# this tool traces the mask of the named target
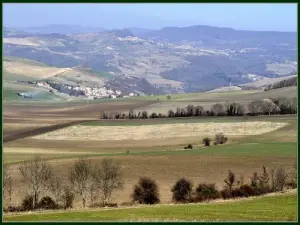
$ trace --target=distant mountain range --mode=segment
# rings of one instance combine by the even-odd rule
[[[205,91],[231,84],[236,85],[257,81],[266,78],[273,78],[290,75],[297,74],[297,32],[269,32],[236,30],[229,28],[221,28],[208,26],[168,27],[158,30],[152,30],[140,28],[131,28],[111,30],[106,30],[102,28],[71,25],[50,25],[43,27],[21,28],[12,28],[4,27],[4,55],[30,59],[40,62],[52,67],[61,68],[71,68],[75,67],[88,68],[96,72],[113,74],[113,78],[104,78],[110,87],[127,84],[132,91],[132,85],[142,84],[146,86],[145,94],[160,93],[194,92]],[[84,80],[84,72],[81,78]],[[129,79],[128,76],[136,79]],[[137,88],[142,92],[141,88]]]
[[[295,48],[297,41],[297,34],[294,32],[283,32],[261,31],[257,31],[237,30],[230,28],[222,28],[209,26],[197,25],[199,26],[181,27],[166,27],[160,30],[156,30],[142,33],[140,37],[144,38],[157,40],[170,42],[175,43],[192,42],[192,43],[204,46],[217,47],[224,46],[247,47],[270,46],[275,45],[290,44]]]
[[[105,29],[100,27],[88,27],[77,25],[65,25],[54,24],[50,25],[37,27],[19,27],[11,28],[14,30],[21,33],[24,32],[28,33],[41,34],[47,34],[56,33],[65,34],[84,33],[97,33],[105,31]]]

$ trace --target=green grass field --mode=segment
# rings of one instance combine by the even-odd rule
[[[125,148],[121,149],[111,149],[106,151],[106,153],[102,152],[93,151],[89,153],[83,154],[75,154],[73,149],[67,150],[66,148],[65,153],[49,154],[45,153],[45,154],[12,153],[8,152],[4,153],[4,163],[9,164],[18,163],[31,157],[34,155],[44,157],[49,160],[58,159],[68,158],[89,157],[109,157],[120,156],[129,157],[134,155],[139,156],[155,155],[159,156],[178,155],[188,156],[189,155],[229,156],[259,156],[257,157],[269,156],[271,155],[275,157],[297,157],[297,142],[254,142],[256,141],[249,142],[243,141],[235,143],[236,142],[223,145],[212,146],[208,148],[201,147],[189,150],[184,150],[176,149],[168,147],[153,147],[152,150],[138,149]],[[113,153],[107,153],[107,152],[111,151]]]
[[[283,195],[258,197],[253,199],[230,202],[225,202],[202,204],[172,205],[147,206],[136,208],[105,209],[62,212],[52,212],[28,214],[23,214],[8,216],[4,216],[4,221],[297,221],[297,198],[296,194],[281,194]]]
[[[62,98],[54,94],[42,89],[28,86],[24,85],[20,85],[10,84],[8,85],[3,87],[3,98],[5,101],[14,102],[23,102],[27,104],[31,102],[35,102],[39,103],[41,101],[54,101],[61,100]],[[18,92],[30,92],[34,93],[34,98],[32,99],[27,98],[23,98],[17,95]]]
[[[41,62],[40,62],[33,60],[25,58],[16,57],[12,56],[4,56],[3,59],[3,61],[14,62],[18,62],[25,63],[29,65],[40,66],[47,66],[47,65]]]

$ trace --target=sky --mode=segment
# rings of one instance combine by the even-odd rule
[[[272,3],[266,4],[258,3],[254,4],[236,3],[211,4],[195,3],[173,3],[169,4],[155,3],[137,3],[131,4],[127,3],[101,4],[74,4],[56,4],[18,3],[11,4],[7,3],[3,5],[3,20],[4,26],[13,27],[29,27],[42,26],[56,24],[79,25],[91,27],[101,27],[107,29],[119,29],[129,27],[135,27],[153,29],[160,29],[164,27],[180,27],[196,25],[207,25],[221,27],[228,27],[241,30],[272,31],[297,31],[297,4],[279,4]]]

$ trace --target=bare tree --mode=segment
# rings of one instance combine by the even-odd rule
[[[270,179],[269,174],[267,171],[267,169],[264,165],[262,169],[263,170],[262,174],[259,177],[260,184],[261,188],[268,188],[269,190],[269,183]]]
[[[3,169],[3,184],[2,189],[3,187],[3,192],[5,192],[8,186],[8,185],[10,178],[10,174],[8,170],[8,165],[6,164],[4,164]]]
[[[54,197],[56,202],[58,203],[61,200],[63,191],[63,183],[61,179],[57,177],[53,177],[50,182],[50,190]]]
[[[212,107],[211,111],[214,115],[221,116],[225,114],[225,110],[223,105],[218,103],[216,105],[215,103]]]
[[[176,108],[175,117],[180,117],[181,115],[181,109],[178,107]]]
[[[202,116],[204,113],[204,107],[202,106],[196,106],[195,109],[195,116]]]
[[[128,114],[128,118],[130,119],[134,119],[135,117],[134,112],[131,108]]]
[[[94,171],[94,178],[96,182],[97,186],[101,193],[102,201],[104,203],[110,200],[114,191],[123,189],[123,176],[120,164],[119,162],[111,159],[103,159],[98,167],[97,165]]]
[[[100,114],[100,119],[108,119],[108,116],[103,110]]]
[[[292,184],[293,188],[296,188],[297,186],[297,165],[296,162],[293,166],[293,168],[291,176]]]
[[[262,109],[263,104],[261,100],[254,100],[256,101],[252,101],[248,106],[248,110],[250,114],[251,113],[253,115],[257,115],[263,112],[263,107]]]
[[[262,110],[264,114],[268,114],[269,115],[274,112],[278,112],[279,110],[278,106],[273,102],[269,99],[266,99],[262,101]]]
[[[168,113],[168,117],[170,118],[175,116],[175,114],[173,110],[169,110]]]
[[[189,116],[193,116],[195,113],[195,109],[194,105],[188,105],[186,108],[186,115]]]
[[[276,191],[275,190],[275,169],[273,168],[270,173],[271,188],[272,192]]]
[[[82,200],[83,208],[84,206],[85,208],[87,199],[90,193],[90,189],[92,188],[94,180],[92,175],[93,173],[93,169],[90,161],[85,159],[78,159],[74,164],[70,170],[69,173],[69,180],[76,194],[80,195],[80,196]]]
[[[30,160],[26,161],[25,161],[20,165],[19,170],[21,174],[23,177],[23,179],[27,185],[27,190],[29,195],[33,197],[33,208],[35,208],[39,200],[40,195],[42,194],[49,188],[49,184],[51,180],[53,172],[52,173],[52,168],[49,163],[39,157],[36,157]]]
[[[11,176],[9,172],[8,165],[6,164],[4,164],[3,169],[3,195],[4,197],[7,192],[9,199],[10,203],[11,201],[12,189],[12,180]]]
[[[245,114],[245,107],[241,104],[237,103],[236,106],[236,115],[237,115],[241,116]]]
[[[226,184],[229,190],[231,191],[236,181],[235,174],[231,171],[229,169],[228,175],[226,179],[224,181]]]
[[[237,181],[237,185],[241,186],[244,185],[244,176],[242,175],[240,175],[240,179]]]
[[[148,112],[144,110],[143,112],[142,110],[141,117],[143,119],[147,119],[148,117]]]
[[[65,209],[74,207],[73,206],[74,194],[69,187],[65,185],[62,190],[61,198],[63,203],[63,208]]]
[[[285,171],[282,167],[279,167],[276,172],[275,175],[275,189],[278,191],[282,191],[286,183],[287,175]]]

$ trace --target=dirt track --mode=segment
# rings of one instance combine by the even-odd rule
[[[75,125],[86,121],[82,120],[84,121],[75,121],[61,124],[57,124],[49,126],[37,128],[21,132],[17,132],[16,134],[6,135],[4,135],[3,140],[4,143],[11,141],[12,141],[29,137],[42,134],[60,129],[65,128],[69,126]]]

